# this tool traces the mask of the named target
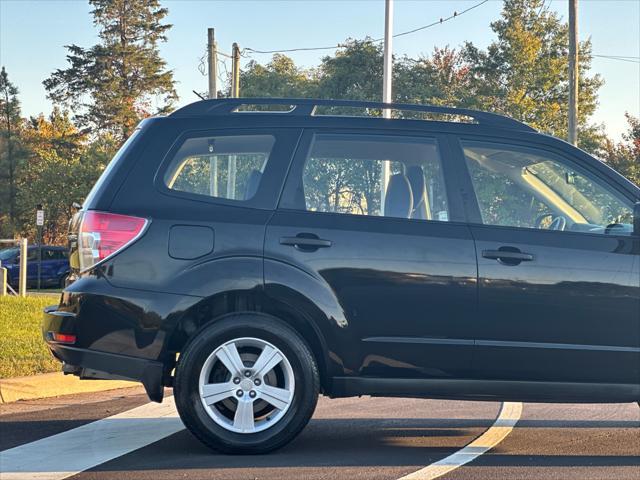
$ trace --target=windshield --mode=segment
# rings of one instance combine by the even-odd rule
[[[616,196],[587,177],[569,169],[565,165],[561,165],[552,161],[544,161],[525,168],[526,173],[534,175],[571,206],[582,216],[587,223],[605,226],[616,223],[632,224],[632,210]]]

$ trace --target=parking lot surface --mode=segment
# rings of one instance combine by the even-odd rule
[[[141,389],[136,388],[3,405],[0,417],[0,468],[3,478],[47,478],[153,480],[181,478],[251,479],[397,479],[408,475],[417,480],[436,478],[433,464],[446,464],[450,470],[437,479],[639,479],[640,475],[640,409],[637,404],[592,405],[510,404],[518,417],[513,430],[497,418],[505,413],[501,403],[382,398],[320,399],[315,415],[301,435],[289,445],[271,454],[256,456],[226,456],[210,451],[180,425],[169,397],[167,405],[149,404]],[[499,442],[489,450],[481,454],[485,440]],[[449,465],[461,457],[471,461],[459,467]],[[26,471],[14,467],[22,460],[29,461]]]

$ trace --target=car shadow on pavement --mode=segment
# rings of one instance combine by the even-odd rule
[[[453,453],[477,437],[492,423],[494,419],[392,419],[363,418],[357,419],[314,419],[292,443],[277,451],[263,455],[223,455],[209,449],[185,430],[124,456],[96,467],[91,471],[104,472],[128,470],[137,471],[311,467],[420,467],[437,461]],[[547,465],[584,466],[593,464],[593,457],[583,456],[562,456],[551,458],[544,455],[505,455],[499,454],[492,457],[513,465]],[[598,465],[640,466],[640,458],[629,456],[604,456],[598,457]],[[635,422],[611,421],[594,422],[588,421],[589,428],[599,423],[603,428],[626,428],[634,426]],[[547,422],[529,421],[529,427],[546,426]]]

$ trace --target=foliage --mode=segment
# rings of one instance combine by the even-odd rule
[[[0,211],[0,238],[12,236],[16,218],[16,200],[17,184],[16,173],[24,154],[20,137],[22,126],[22,119],[20,115],[20,103],[18,99],[18,90],[9,79],[5,67],[1,67],[0,76]]]
[[[36,204],[42,204],[45,210],[44,241],[48,243],[64,243],[68,221],[73,212],[72,202],[81,202],[106,165],[107,157],[111,152],[105,154],[103,145],[106,140],[97,141],[89,147],[86,136],[75,127],[68,115],[55,108],[49,118],[42,116],[30,119],[24,133],[25,142],[29,148],[30,154],[20,171],[18,196],[19,210],[19,222],[23,234],[34,238],[36,230],[35,221]]]
[[[94,23],[99,29],[100,42],[89,49],[74,45],[67,46],[69,68],[56,70],[48,79],[43,82],[50,98],[56,103],[71,107],[77,113],[75,118],[79,125],[104,133],[108,132],[122,142],[130,135],[140,119],[155,113],[169,112],[176,97],[172,71],[166,69],[166,63],[160,56],[157,43],[166,41],[166,34],[172,25],[160,23],[169,11],[159,6],[159,0],[90,0],[93,10]],[[154,110],[155,103],[161,105]]]
[[[249,62],[245,70],[241,72],[240,81],[242,88],[242,96],[249,97],[308,97],[313,96],[313,86],[315,82],[312,72],[303,70],[296,67],[292,59],[284,55],[276,54],[268,64],[262,65],[253,60]]]
[[[471,107],[499,112],[525,122],[542,131],[561,137],[566,137],[568,109],[568,28],[555,13],[542,8],[542,0],[505,0],[501,18],[490,25],[497,37],[484,52],[468,41],[461,52],[470,69]],[[579,84],[579,126],[584,129],[597,104],[597,91],[603,82],[598,75],[588,76],[591,60],[591,45],[589,40],[579,44],[580,79]]]
[[[31,375],[56,371],[60,370],[60,363],[52,357],[43,340],[41,331],[42,311],[45,306],[57,303],[58,297],[49,295],[43,296],[14,297],[10,296],[0,297],[0,378],[6,378]]]
[[[602,159],[613,168],[622,174],[631,181],[640,187],[640,120],[628,114],[626,116],[629,126],[628,132],[624,134],[621,142],[615,143],[609,139],[607,139],[600,153]]]

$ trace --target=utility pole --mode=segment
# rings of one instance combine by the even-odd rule
[[[235,98],[239,98],[240,77],[240,70],[239,66],[240,60],[240,49],[237,43],[233,43],[232,48],[232,86],[231,97]]]
[[[208,99],[217,99],[217,46],[215,40],[215,28],[208,28],[208,41],[207,45],[208,55]],[[218,179],[217,156],[212,154],[209,158],[210,167],[209,174],[209,183],[210,195],[214,197],[218,197]],[[213,145],[211,145],[209,150],[213,150]]]
[[[578,136],[577,132],[578,116],[578,85],[579,81],[578,48],[577,6],[578,0],[569,0],[569,87],[568,128],[568,142],[574,145],[577,145]]]
[[[383,103],[392,103],[392,86],[393,64],[393,52],[392,48],[393,30],[393,0],[385,0],[385,28],[383,58]],[[390,161],[383,161],[381,168],[381,182],[380,209],[381,215],[384,215],[384,210],[386,191],[390,175]],[[391,109],[383,109],[383,118],[391,118]]]
[[[237,43],[234,42],[232,46],[232,74],[231,97],[234,98],[239,98],[240,70],[239,64],[240,62],[240,49]],[[236,155],[229,155],[228,160],[227,195],[229,199],[235,199],[236,170],[237,170],[236,164],[237,160]]]
[[[215,28],[208,28],[208,98],[213,99],[217,98],[217,47],[215,41]]]

